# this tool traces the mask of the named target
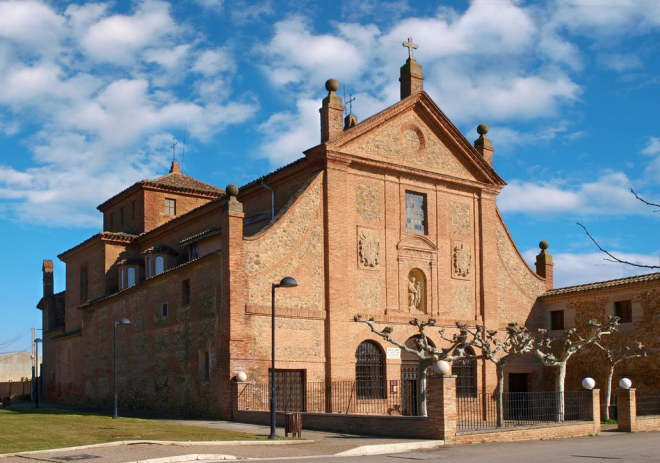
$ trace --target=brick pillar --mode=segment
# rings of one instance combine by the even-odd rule
[[[339,86],[338,80],[333,79],[329,79],[325,85],[328,95],[322,100],[322,106],[319,111],[321,120],[321,143],[325,143],[342,134],[344,129],[343,121],[344,109],[342,102],[342,98],[335,93]]]
[[[457,425],[456,379],[455,375],[448,376],[434,376],[428,378],[427,387],[427,407],[429,426],[433,431],[437,431],[437,436],[432,437],[444,440],[447,445],[455,441]]]
[[[549,246],[548,242],[544,240],[539,243],[539,247],[541,251],[536,257],[536,274],[545,279],[546,283],[546,289],[549,290],[553,289],[553,269],[554,265],[552,255],[547,250]]]
[[[617,397],[617,412],[618,430],[625,432],[635,432],[637,418],[636,411],[636,388],[631,388],[629,389],[617,389],[616,393]]]
[[[422,67],[415,59],[411,57],[406,62],[400,69],[400,96],[402,100],[407,97],[420,92],[423,90],[423,82],[424,78],[423,74]]]
[[[596,434],[600,433],[601,429],[601,420],[600,397],[600,389],[592,389],[592,410],[593,424],[594,428],[593,429],[593,433]]]
[[[227,201],[221,206],[220,219],[222,245],[221,258],[221,275],[220,308],[222,323],[219,337],[220,343],[217,353],[219,375],[215,378],[219,381],[220,395],[220,402],[219,406],[222,418],[227,419],[231,417],[232,411],[232,394],[233,390],[230,386],[230,380],[233,375],[231,358],[247,358],[245,337],[246,331],[245,327],[246,321],[245,308],[247,301],[247,280],[244,265],[243,224],[244,213],[242,204],[237,200],[238,188],[234,185],[228,185],[227,190]]]
[[[43,260],[42,270],[43,278],[43,297],[53,296],[54,292],[53,264],[52,260]]]
[[[485,135],[489,132],[489,127],[485,124],[481,124],[477,127],[477,131],[480,135],[478,139],[474,141],[474,146],[481,156],[485,159],[487,163],[491,166],[493,165],[493,157],[494,149],[492,146],[491,140]]]

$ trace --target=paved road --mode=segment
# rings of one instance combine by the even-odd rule
[[[410,461],[477,463],[562,463],[578,462],[582,463],[601,462],[623,462],[628,463],[645,462],[660,462],[660,432],[627,434],[609,433],[594,437],[575,438],[541,441],[445,446],[435,449],[384,455],[342,458],[338,457],[319,457],[312,459],[316,463],[394,463]],[[255,462],[268,460],[251,460]]]

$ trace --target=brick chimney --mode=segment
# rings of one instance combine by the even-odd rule
[[[54,285],[53,264],[52,260],[43,260],[42,270],[43,276],[43,297],[53,296],[54,292]]]
[[[549,246],[548,242],[544,240],[539,243],[541,251],[536,258],[536,272],[540,277],[545,278],[546,284],[546,289],[549,290],[553,289],[553,269],[554,265],[552,256],[547,250]]]
[[[180,166],[176,160],[172,161],[171,167],[169,172],[170,174],[174,173],[181,174],[181,171]]]
[[[489,129],[488,125],[484,124],[480,124],[477,128],[477,132],[479,133],[479,138],[474,141],[474,146],[477,150],[488,163],[491,167],[493,164],[493,157],[494,149],[492,146],[491,140],[485,135],[488,133]]]
[[[400,69],[400,95],[402,99],[419,92],[423,91],[423,81],[424,79],[421,65],[417,62],[413,56],[413,49],[417,49],[418,45],[413,43],[413,39],[409,37],[407,42],[402,42],[404,47],[408,48],[409,53],[409,57],[404,65]]]
[[[321,144],[329,141],[343,133],[343,122],[344,108],[341,97],[336,94],[336,91],[339,87],[339,82],[335,79],[330,79],[325,83],[325,87],[328,92],[327,97],[323,99],[321,109],[319,110],[321,122]]]

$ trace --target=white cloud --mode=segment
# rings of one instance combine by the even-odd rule
[[[137,53],[150,46],[159,44],[164,37],[177,32],[177,27],[170,15],[170,7],[168,3],[152,0],[147,0],[140,4],[136,12],[132,16],[122,15],[113,15],[94,23],[90,26],[82,39],[82,44],[88,56],[99,62],[106,62],[121,65],[128,65],[133,63]]]
[[[652,269],[647,269],[606,261],[607,256],[601,252],[586,251],[581,253],[553,253],[554,267],[554,287],[558,288],[627,277],[657,271]],[[613,253],[619,258],[642,265],[660,265],[659,254]],[[533,268],[538,249],[528,249],[522,253],[529,264]]]
[[[655,156],[660,154],[660,138],[656,137],[650,137],[645,147],[642,151],[642,154],[650,156]]]
[[[625,174],[616,172],[603,175],[593,181],[575,185],[547,182],[530,182],[512,181],[503,189],[498,198],[498,206],[503,212],[518,213],[524,213],[539,216],[548,215],[556,213],[569,213],[575,215],[618,215],[622,216],[647,214],[648,210],[629,192],[632,184]]]
[[[32,166],[22,169],[9,165],[0,166],[0,193],[2,215],[14,219],[51,225],[78,226],[99,225],[95,206],[133,182],[161,174],[166,169],[168,148],[173,131],[185,128],[201,143],[231,124],[239,124],[254,116],[257,106],[255,101],[228,100],[234,71],[233,56],[224,48],[211,48],[198,36],[187,36],[184,27],[175,22],[166,3],[147,0],[136,4],[133,13],[125,15],[110,15],[107,4],[69,5],[63,13],[45,4],[24,3],[38,13],[35,17],[16,13],[14,2],[0,2],[0,11],[10,11],[12,20],[18,22],[6,30],[0,27],[0,34],[11,35],[10,41],[0,42],[0,130],[15,135],[20,127],[10,121],[25,119],[38,128],[24,138],[23,143],[32,152]],[[178,93],[174,85],[187,78],[193,91],[187,98]],[[21,31],[36,24],[43,27],[34,33],[40,37],[31,42]],[[203,86],[224,82],[223,92],[215,91],[215,98],[202,98],[211,92]],[[33,47],[31,58],[24,58],[21,51],[28,45]],[[116,73],[109,72],[106,62],[124,67]],[[193,69],[186,62],[205,63],[206,67]],[[48,25],[58,33],[45,32]]]
[[[64,19],[45,4],[37,1],[5,1],[0,3],[0,37],[35,51],[46,53],[51,53],[57,48],[63,33]]]
[[[297,101],[296,111],[276,114],[270,117],[267,122],[260,126],[260,131],[265,134],[267,140],[261,148],[273,165],[282,165],[302,157],[302,151],[320,143],[318,101],[307,99]]]

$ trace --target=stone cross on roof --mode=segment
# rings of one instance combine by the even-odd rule
[[[418,49],[418,45],[413,43],[413,41],[412,37],[408,37],[408,42],[403,42],[402,44],[403,46],[408,48],[409,52],[409,59],[414,59],[413,54],[413,49]]]

